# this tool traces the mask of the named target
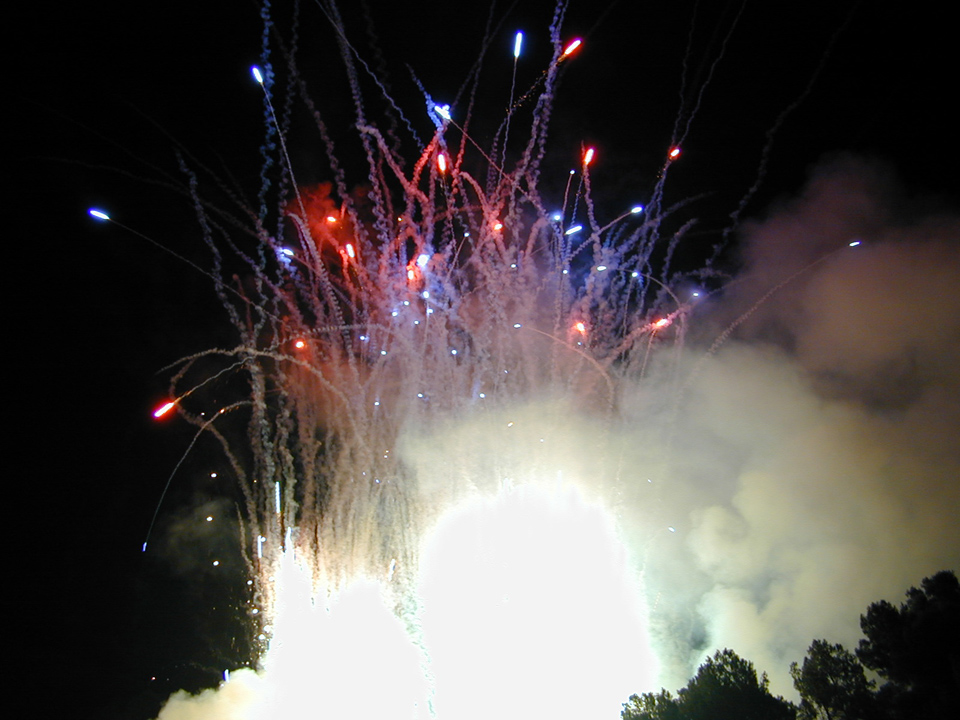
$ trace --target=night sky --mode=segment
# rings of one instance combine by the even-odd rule
[[[7,134],[8,216],[14,217],[8,243],[9,386],[14,389],[13,460],[7,474],[8,552],[15,562],[7,584],[12,664],[29,685],[36,716],[145,718],[171,690],[205,681],[244,654],[243,638],[226,648],[211,646],[243,630],[231,605],[244,596],[237,568],[220,573],[139,552],[159,496],[194,431],[176,420],[157,424],[149,413],[163,399],[169,374],[159,371],[185,354],[232,342],[230,328],[206,277],[143,239],[87,217],[87,207],[101,206],[122,222],[202,266],[209,264],[189,200],[169,187],[180,181],[175,149],[256,194],[263,129],[262,93],[248,73],[260,56],[261,23],[256,2],[176,1],[152,5],[99,2],[17,10],[12,34],[22,42],[10,109],[17,131]],[[746,265],[769,285],[831,247],[817,240],[798,252],[778,246],[780,210],[803,225],[816,198],[828,204],[851,188],[824,167],[865,168],[870,178],[855,187],[879,187],[890,225],[922,226],[927,218],[943,218],[943,265],[957,264],[960,189],[954,103],[957,65],[954,33],[932,3],[923,1],[882,8],[870,2],[746,3],[729,40],[725,37],[742,6],[736,2],[573,2],[562,36],[584,38],[584,47],[563,71],[541,191],[558,196],[583,142],[599,149],[592,176],[598,212],[609,218],[645,199],[664,160],[683,89],[687,109],[713,71],[668,187],[673,199],[698,196],[689,214],[703,218],[691,238],[690,257],[707,255],[756,175],[767,134],[794,103],[773,138],[765,179],[743,212],[751,238],[731,240],[721,260],[727,270]],[[369,3],[395,98],[423,137],[431,131],[408,66],[437,102],[451,102],[477,58],[488,14],[495,25],[474,112],[478,138],[502,117],[509,93],[513,34],[522,28],[528,44],[518,70],[518,90],[530,87],[547,63],[550,2],[500,2],[491,14],[486,3]],[[304,2],[299,62],[342,145],[350,182],[360,182],[359,154],[350,144],[351,108],[330,25],[313,4]],[[184,464],[160,513],[158,534],[205,508],[229,509],[230,490],[206,476],[223,463],[212,447],[203,446]],[[290,139],[295,170],[303,183],[329,177],[315,138],[299,127]],[[817,340],[795,335],[784,346],[827,376],[830,362],[846,362],[810,348],[836,347],[842,328]],[[785,316],[770,311],[743,328],[752,338],[779,338]],[[929,333],[957,334],[956,303],[944,302]],[[371,52],[358,14],[344,11],[361,53]],[[957,431],[955,399],[945,401],[943,434]],[[911,286],[890,289],[889,302],[903,296],[928,297]],[[823,396],[835,398],[863,390],[830,385]],[[899,402],[863,389],[866,405]],[[229,540],[220,538],[211,552],[236,553]],[[279,10],[277,28],[287,34],[288,11]],[[687,87],[681,80],[689,35]],[[877,266],[901,262],[895,252]]]

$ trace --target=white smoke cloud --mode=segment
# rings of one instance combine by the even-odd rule
[[[880,597],[898,601],[908,586],[941,569],[957,568],[960,557],[960,448],[960,295],[960,220],[945,216],[904,222],[906,202],[887,171],[872,163],[847,158],[819,168],[802,194],[744,230],[744,277],[704,305],[694,323],[703,342],[689,341],[680,360],[672,350],[650,364],[645,377],[617,397],[620,422],[612,424],[569,401],[549,400],[496,414],[475,413],[441,427],[407,434],[398,448],[420,481],[424,531],[450,506],[470,497],[492,497],[507,479],[520,485],[574,482],[586,497],[612,509],[633,554],[634,572],[642,573],[661,676],[653,686],[638,677],[635,692],[681,687],[715,648],[730,647],[770,675],[773,692],[793,696],[788,668],[816,637],[856,647],[859,614]],[[220,717],[206,705],[217,693],[207,693],[194,700],[174,695],[162,718],[191,717],[193,701],[205,708],[202,717]],[[259,682],[245,673],[218,694],[247,708],[247,691]],[[433,570],[442,577],[462,573],[473,584],[483,579],[453,559]],[[708,352],[712,340],[746,314],[727,341]],[[568,622],[563,612],[552,615],[553,632],[562,639]],[[757,306],[757,299],[793,275],[797,276]],[[562,561],[555,575],[574,586]]]
[[[960,296],[960,221],[945,217],[897,223],[899,197],[888,175],[869,163],[846,158],[818,169],[802,195],[747,231],[744,247],[748,276],[721,301],[718,315],[730,319],[750,310],[756,296],[838,247],[842,250],[814,265],[764,302],[715,354],[691,361],[693,381],[682,400],[674,445],[665,503],[671,515],[685,514],[690,526],[683,546],[669,546],[664,557],[650,561],[666,592],[699,629],[702,652],[683,665],[674,616],[653,617],[667,647],[673,644],[677,687],[712,648],[731,647],[770,674],[774,691],[792,695],[787,666],[802,657],[811,640],[822,636],[854,648],[860,636],[858,622],[869,603],[884,597],[898,602],[907,587],[941,569],[956,569],[960,555],[960,449]],[[670,498],[676,485],[681,499]]]

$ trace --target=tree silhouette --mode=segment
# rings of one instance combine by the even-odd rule
[[[863,667],[856,657],[840,644],[830,644],[825,640],[814,640],[808,650],[802,666],[792,662],[790,673],[801,700],[798,716],[799,720],[867,720],[877,716],[873,691],[874,683],[866,678]]]
[[[621,714],[622,720],[684,720],[685,716],[681,712],[677,699],[673,697],[669,691],[662,689],[659,694],[645,693],[641,695],[632,695],[624,705]]]
[[[907,592],[907,601],[898,609],[886,600],[871,604],[860,623],[865,639],[860,641],[856,654],[865,666],[877,672],[887,683],[880,688],[879,698],[892,718],[908,718],[951,719],[960,717],[960,585],[953,571],[942,571],[922,581],[920,590],[912,586]]]
[[[733,650],[724,649],[705,661],[685,688],[679,690],[676,699],[663,689],[659,694],[633,695],[620,714],[623,720],[794,720],[797,710],[791,703],[770,694],[766,674],[759,679],[752,663],[739,657]]]

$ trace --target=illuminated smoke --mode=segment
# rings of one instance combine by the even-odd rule
[[[616,519],[623,450],[614,438],[623,388],[640,383],[654,345],[679,347],[689,307],[668,289],[676,278],[660,241],[663,216],[627,209],[610,221],[599,221],[589,191],[590,148],[560,202],[539,195],[538,184],[550,111],[561,62],[573,62],[579,41],[564,44],[557,22],[550,29],[554,58],[526,98],[533,118],[524,139],[513,125],[513,147],[479,153],[455,107],[432,105],[435,130],[407,164],[394,149],[398,138],[358,112],[359,139],[370,164],[366,188],[350,192],[331,151],[334,184],[301,188],[281,198],[278,217],[260,213],[253,246],[225,238],[223,222],[192,189],[215,264],[216,289],[240,339],[235,348],[208,350],[184,360],[172,380],[170,408],[219,439],[240,489],[245,553],[256,591],[249,607],[262,639],[261,677],[240,676],[255,692],[238,698],[237,716],[284,715],[312,706],[357,716],[362,702],[379,716],[391,701],[400,715],[470,718],[512,707],[533,710],[546,695],[565,693],[570,716],[616,713],[627,694],[654,683],[658,668],[649,647],[638,557],[629,555]],[[286,119],[278,119],[270,102],[267,111],[286,157]],[[179,717],[193,702],[178,695],[160,717]],[[296,184],[285,156],[278,161],[282,187]],[[272,72],[260,69],[255,75],[270,100]],[[211,406],[213,396],[245,391],[231,402]],[[359,86],[351,55],[345,53],[349,79]],[[477,158],[488,165],[483,176],[471,170]],[[491,164],[496,156],[516,158],[504,166]],[[239,283],[226,278],[237,267],[243,267]]]
[[[809,203],[750,229],[750,278],[728,291],[702,350],[683,353],[689,317],[701,299],[668,262],[688,226],[665,215],[662,192],[669,169],[686,160],[671,146],[647,206],[603,221],[591,199],[589,169],[603,159],[571,152],[572,173],[563,199],[542,197],[538,188],[558,67],[578,60],[556,25],[550,30],[555,55],[537,85],[517,102],[533,117],[523,137],[512,122],[512,144],[479,151],[469,136],[473,119],[463,105],[427,103],[431,134],[417,141],[357,108],[360,145],[370,165],[365,189],[351,192],[329,142],[332,184],[299,189],[281,157],[273,167],[281,212],[259,214],[250,244],[225,232],[233,220],[201,209],[222,300],[239,336],[236,346],[200,353],[181,364],[171,389],[178,413],[220,440],[243,498],[241,521],[262,642],[262,673],[241,672],[216,693],[171,699],[163,718],[237,700],[224,717],[278,717],[310,706],[338,713],[468,718],[561,697],[560,715],[614,714],[629,693],[683,685],[703,655],[728,645],[771,674],[776,692],[787,692],[786,668],[816,636],[854,643],[857,615],[878,596],[890,597],[957,558],[956,497],[945,478],[960,465],[950,443],[959,423],[928,388],[956,389],[956,259],[914,227],[915,251],[863,218],[883,214],[871,192],[847,192],[867,171],[827,173],[812,183]],[[909,379],[904,395],[884,394],[888,373]],[[362,75],[345,49],[348,76],[359,93]],[[268,94],[280,85],[272,70],[261,77]],[[422,126],[395,112],[396,127]],[[647,614],[659,659],[649,652]],[[865,328],[858,343],[841,328]],[[850,276],[869,296],[850,293]],[[850,248],[857,235],[874,242]]]

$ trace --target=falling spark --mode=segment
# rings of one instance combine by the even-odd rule
[[[561,60],[568,57],[582,45],[582,39],[576,39],[569,43],[561,55]]]
[[[169,401],[156,409],[153,413],[153,418],[160,418],[166,414],[175,407],[177,401]]]

